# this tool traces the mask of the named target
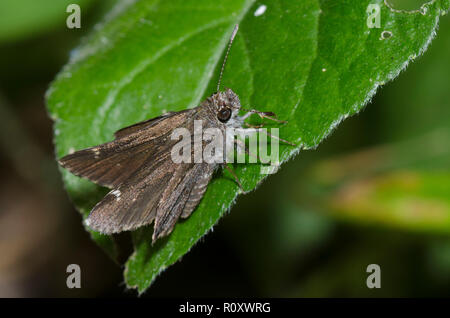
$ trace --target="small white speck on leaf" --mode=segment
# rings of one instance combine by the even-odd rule
[[[70,147],[68,151],[69,154],[73,154],[75,151],[76,150],[72,147]]]
[[[256,17],[260,16],[264,14],[267,8],[267,6],[266,5],[262,5],[258,7],[254,13],[255,18]]]
[[[322,72],[326,72],[328,70],[326,68],[322,68]]]
[[[144,19],[146,18],[141,18],[140,21],[142,24],[153,25],[153,22],[150,20]]]

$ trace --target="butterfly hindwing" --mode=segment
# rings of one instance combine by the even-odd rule
[[[144,164],[140,171],[132,176],[116,189],[110,192],[93,208],[87,222],[92,229],[107,234],[130,230],[155,222],[154,228],[153,241],[171,233],[175,224],[183,212],[189,199],[197,177],[211,171],[211,166],[207,164],[180,164],[176,165],[170,164],[165,160],[158,162]]]
[[[202,174],[198,178],[195,184],[190,192],[188,200],[185,205],[182,213],[180,218],[186,218],[190,216],[190,215],[197,206],[203,197],[209,183],[213,175],[215,166],[211,165],[205,166]]]
[[[177,170],[163,194],[163,195],[158,206],[153,235],[152,239],[154,241],[159,238],[170,234],[175,224],[178,220],[187,206],[191,210],[190,201],[192,191],[200,178],[205,177],[209,179],[212,175],[214,170],[214,166],[206,163],[196,163],[187,169],[181,165]],[[202,195],[199,200],[195,202],[195,206],[192,207],[192,211],[197,206],[203,194]]]

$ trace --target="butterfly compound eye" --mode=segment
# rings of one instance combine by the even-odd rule
[[[231,115],[231,110],[229,108],[225,108],[225,107],[219,110],[217,114],[217,118],[223,123],[227,122],[230,119]]]

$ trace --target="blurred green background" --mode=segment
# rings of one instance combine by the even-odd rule
[[[163,273],[144,296],[257,296],[296,297],[367,297],[450,296],[450,59],[450,18],[442,17],[438,34],[426,53],[396,79],[382,88],[363,112],[345,121],[317,150],[304,152],[283,166],[277,174],[269,177],[256,191],[240,197],[230,213],[179,262]],[[19,1],[0,2],[0,172],[0,296],[9,297],[135,296],[134,291],[126,291],[121,267],[112,262],[90,239],[64,190],[53,154],[52,123],[45,110],[44,94],[50,82],[67,61],[71,51],[112,5],[114,1],[44,1]],[[66,5],[72,2],[82,4],[82,28],[70,30],[65,27]],[[82,288],[71,290],[66,287],[66,267],[74,262],[82,268]],[[367,289],[366,284],[368,264],[378,264],[381,268],[381,289]],[[415,9],[425,1],[391,1],[396,8]]]

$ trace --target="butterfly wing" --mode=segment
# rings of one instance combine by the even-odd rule
[[[76,175],[87,178],[96,183],[113,188],[93,209],[85,223],[93,229],[102,233],[109,234],[136,229],[155,221],[153,241],[171,233],[175,224],[180,217],[187,218],[199,203],[203,195],[217,165],[204,163],[186,163],[174,164],[170,156],[172,147],[179,141],[170,139],[170,135],[175,127],[184,127],[193,132],[193,120],[197,114],[196,108],[176,113],[171,113],[124,128],[116,132],[114,141],[79,151],[64,157],[60,160],[61,165]]]
[[[124,137],[128,135],[130,135],[139,131],[146,130],[157,125],[162,121],[173,116],[177,114],[176,112],[169,112],[160,116],[147,120],[137,123],[121,129],[115,132],[114,134],[116,139]],[[183,112],[179,112],[180,115],[185,112],[187,111],[181,111]]]
[[[174,173],[173,168],[180,167],[171,165],[167,160],[171,160],[164,155],[156,160],[150,160],[144,164],[141,168],[115,189],[109,192],[92,210],[86,222],[92,229],[106,234],[117,233],[122,231],[133,230],[143,225],[151,223],[155,217],[158,204],[164,190],[173,178]]]
[[[155,157],[160,148],[166,147],[171,143],[170,134],[173,128],[185,125],[186,120],[189,120],[195,111],[195,109],[184,110],[186,111],[168,113],[164,115],[121,129],[115,133],[116,140],[96,146],[81,150],[65,156],[58,161],[61,165],[75,175],[86,178],[100,185],[111,188],[115,188],[123,182],[142,166],[148,158]]]
[[[163,158],[157,162],[151,161],[144,164],[139,171],[134,174],[116,189],[108,193],[92,210],[86,223],[94,230],[107,234],[136,229],[155,221],[153,237],[153,241],[159,238],[170,234],[188,202],[197,179],[200,175],[212,174],[213,166],[204,163],[198,164],[179,164],[175,165],[170,162],[170,158]]]
[[[174,173],[174,178],[165,190],[161,198],[157,211],[153,236],[153,241],[159,238],[170,234],[176,222],[186,211],[190,211],[189,214],[193,211],[200,201],[204,194],[204,190],[201,194],[195,190],[196,186],[199,182],[199,180],[210,180],[216,166],[211,164],[203,163],[196,163],[189,170],[179,169],[175,175]],[[205,189],[206,191],[207,184],[205,184]]]
[[[195,185],[193,186],[188,199],[181,215],[181,218],[188,218],[193,211],[197,206],[203,197],[206,191],[208,185],[213,175],[215,166],[209,165],[209,167],[205,167],[203,173],[198,177]]]

